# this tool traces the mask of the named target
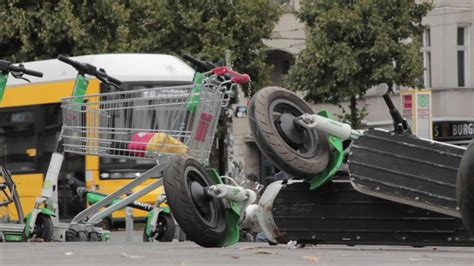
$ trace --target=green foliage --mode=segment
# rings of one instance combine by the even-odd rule
[[[16,0],[7,0],[0,8],[0,16],[2,20],[0,24],[0,58],[4,58],[14,62],[29,61],[55,57],[59,54],[77,55],[82,54],[112,52],[121,51],[127,47],[127,23],[129,15],[123,4],[113,0],[96,1],[92,0],[24,1]]]
[[[261,39],[269,37],[273,28],[279,17],[279,9],[272,1],[266,0],[116,0],[62,0],[48,1],[32,0],[28,1],[14,0],[5,0],[0,2],[0,41],[0,58],[16,62],[29,61],[56,57],[58,54],[77,55],[99,53],[126,52],[167,53],[180,55],[187,52],[207,60],[215,61],[222,60],[226,49],[232,50],[233,65],[236,70],[250,73],[255,87],[261,86],[268,77],[270,68],[264,63],[265,55],[265,47]]]
[[[180,53],[187,52],[209,61],[217,61],[222,60],[226,49],[233,51],[231,60],[235,69],[242,72],[250,73],[255,87],[260,87],[268,77],[270,69],[264,62],[266,48],[262,42],[262,38],[269,38],[272,30],[279,17],[278,7],[270,1],[266,0],[170,0],[159,1],[139,0],[130,2],[132,13],[133,28],[129,31],[134,33],[131,43],[133,50],[147,52]]]
[[[430,3],[416,4],[414,0],[303,0],[301,9],[297,16],[309,27],[309,32],[306,47],[300,54],[294,67],[290,70],[287,80],[287,85],[294,90],[304,91],[307,100],[337,104],[346,99],[363,95],[368,88],[385,82],[390,86],[394,84],[417,87],[421,86],[422,64],[419,50],[420,46],[419,37],[424,29],[421,24],[421,20],[431,8]],[[361,119],[363,114],[359,113],[351,117]],[[351,105],[351,111],[355,111],[356,103]],[[360,121],[352,121],[353,125],[357,125]]]

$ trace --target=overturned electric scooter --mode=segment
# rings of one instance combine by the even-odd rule
[[[383,96],[394,121],[394,131],[371,129],[364,131],[354,130],[348,125],[332,120],[328,112],[313,113],[310,107],[295,94],[282,88],[270,87],[260,90],[252,99],[249,110],[249,119],[253,135],[262,153],[278,167],[293,177],[289,180],[274,182],[267,187],[257,204],[252,204],[255,197],[252,192],[241,187],[219,184],[219,179],[207,186],[196,184],[196,174],[205,175],[205,171],[192,167],[191,159],[183,160],[178,174],[177,168],[168,170],[167,176],[176,176],[180,183],[165,178],[165,189],[169,197],[168,190],[181,186],[180,194],[189,202],[186,213],[175,217],[185,232],[191,229],[181,224],[203,220],[202,227],[194,227],[195,241],[199,237],[206,239],[212,231],[215,246],[225,246],[233,243],[225,241],[238,227],[255,231],[263,231],[272,243],[286,243],[290,240],[296,240],[300,243],[327,244],[378,244],[424,246],[431,245],[474,246],[474,239],[470,237],[463,225],[462,217],[467,228],[472,228],[472,179],[472,147],[464,156],[465,168],[461,186],[456,186],[459,165],[466,149],[461,147],[419,138],[411,134],[409,126],[393,105],[388,94]],[[461,213],[456,200],[456,187],[466,188],[461,193]],[[169,199],[173,214],[178,200],[183,201],[183,197]],[[217,234],[217,228],[226,228],[226,233]],[[347,170],[343,169],[343,160],[347,160]],[[167,181],[175,183],[167,187]],[[232,218],[232,211],[238,218]]]

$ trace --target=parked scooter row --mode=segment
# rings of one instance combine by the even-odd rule
[[[61,138],[57,144],[55,153],[52,157],[42,190],[41,197],[37,198],[33,210],[24,217],[21,201],[10,173],[4,166],[0,164],[2,198],[1,207],[7,210],[0,225],[0,240],[5,241],[25,241],[39,239],[46,242],[53,241],[82,241],[89,240],[93,241],[102,240],[107,240],[109,236],[108,231],[98,228],[99,233],[95,232],[87,234],[84,230],[73,235],[67,232],[68,224],[60,223],[58,217],[58,203],[57,180],[63,158]],[[155,206],[138,202],[130,204],[134,207],[148,212],[146,227],[144,231],[144,240],[170,241],[174,235],[174,222],[169,213],[169,209],[166,205],[165,200],[159,200]],[[87,90],[88,82],[86,75],[94,76],[105,84],[119,88],[120,81],[106,74],[104,70],[89,64],[80,63],[59,55],[58,59],[74,67],[78,72],[73,90],[73,96],[82,97]],[[10,73],[14,78],[19,78],[29,81],[23,76],[28,75],[38,77],[44,76],[41,72],[27,69],[22,65],[16,66],[0,59],[0,101],[2,100]],[[78,195],[86,197],[88,204],[93,204],[106,196],[102,194],[78,187],[76,182],[69,183]],[[12,208],[7,209],[9,204],[14,204],[17,215],[16,221],[11,221],[8,213]]]

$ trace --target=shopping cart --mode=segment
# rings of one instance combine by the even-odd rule
[[[148,160],[156,162],[155,166],[132,181],[80,213],[73,218],[66,237],[72,240],[80,232],[94,233],[94,224],[99,223],[102,219],[162,185],[163,181],[159,179],[141,189],[130,194],[118,202],[111,203],[116,199],[131,191],[150,177],[162,177],[164,168],[175,156],[185,154],[203,165],[208,165],[209,156],[221,110],[228,104],[228,94],[238,85],[249,81],[248,75],[243,75],[224,67],[219,67],[202,74],[202,83],[184,86],[163,87],[71,97],[63,99],[62,104],[63,119],[62,136],[62,145],[65,152],[87,155],[128,159]]]

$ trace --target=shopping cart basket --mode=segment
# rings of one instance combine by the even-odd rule
[[[93,225],[116,210],[121,209],[131,202],[162,185],[162,180],[158,179],[139,191],[133,193],[119,202],[114,204],[99,212],[100,208],[107,206],[115,199],[128,192],[151,177],[157,177],[162,176],[163,166],[177,154],[187,154],[202,164],[207,165],[213,141],[220,112],[228,103],[228,93],[232,92],[232,87],[249,81],[248,75],[242,75],[225,67],[220,67],[204,74],[203,83],[184,86],[166,87],[161,87],[129,91],[124,91],[66,98],[62,102],[63,119],[62,138],[62,144],[65,152],[88,155],[129,159],[152,160],[156,161],[157,165],[132,181],[79,214],[72,220],[71,229],[87,220],[87,225]]]

